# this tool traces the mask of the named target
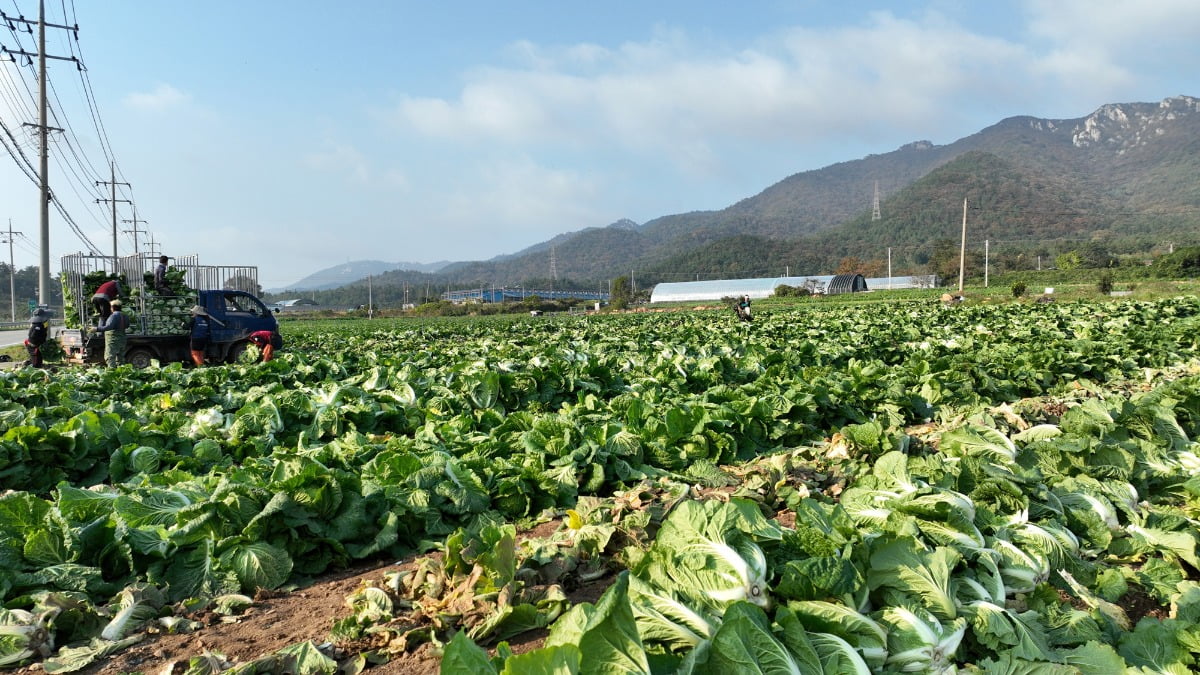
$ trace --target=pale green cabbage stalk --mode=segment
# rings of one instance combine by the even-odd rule
[[[0,666],[10,666],[18,664],[27,659],[47,656],[54,651],[53,635],[47,628],[44,622],[44,617],[39,617],[28,611],[19,609],[8,610],[0,609]]]

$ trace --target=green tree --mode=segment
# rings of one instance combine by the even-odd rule
[[[1073,250],[1059,255],[1055,259],[1055,263],[1058,269],[1064,271],[1068,271],[1076,269],[1080,267],[1082,263],[1082,258],[1078,252]]]
[[[615,309],[626,309],[630,304],[632,293],[629,279],[625,276],[620,276],[613,280],[610,296],[610,305]]]

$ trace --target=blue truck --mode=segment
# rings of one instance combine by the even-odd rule
[[[146,288],[143,279],[147,268],[152,268],[154,261],[143,256],[119,258],[114,266],[111,258],[78,254],[63,258],[63,296],[71,295],[66,318],[77,327],[60,331],[57,336],[68,360],[78,363],[102,363],[104,359],[104,335],[95,332],[91,306],[91,293],[84,279],[99,270],[106,272],[113,267],[122,279],[128,280],[122,294],[123,310],[131,319],[126,334],[126,348],[122,361],[140,368],[149,366],[154,361],[191,363],[190,340],[191,308],[198,305],[204,308],[210,318],[211,335],[205,359],[208,363],[235,362],[247,348],[249,334],[261,330],[278,331],[279,327],[274,313],[251,291],[257,289],[257,269],[250,267],[218,267],[197,265],[192,258],[179,259],[175,267],[186,275],[187,295],[161,296]]]

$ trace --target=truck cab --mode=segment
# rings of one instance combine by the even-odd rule
[[[258,298],[247,292],[233,290],[199,291],[198,304],[204,307],[211,319],[211,337],[207,358],[230,362],[236,361],[248,344],[248,337],[251,333],[262,330],[278,332],[278,323],[276,317]]]

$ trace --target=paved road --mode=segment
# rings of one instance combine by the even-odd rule
[[[23,344],[28,334],[28,327],[20,330],[10,330],[0,331],[0,347],[5,347]]]
[[[18,330],[0,330],[0,348],[16,345],[22,345],[28,334],[28,324]],[[64,330],[60,323],[58,326],[52,323],[50,329],[50,338],[56,337],[60,330]]]

